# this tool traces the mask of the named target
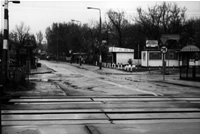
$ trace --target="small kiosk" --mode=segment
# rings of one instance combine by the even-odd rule
[[[119,64],[127,64],[129,59],[135,60],[134,59],[134,49],[121,48],[117,47],[109,47],[109,52],[113,53],[112,54],[112,63]]]

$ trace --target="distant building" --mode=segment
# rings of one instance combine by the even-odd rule
[[[160,50],[145,50],[147,51],[142,51],[141,54],[141,66],[146,67],[157,67],[162,66],[162,54]],[[176,50],[170,49],[172,50],[168,50],[165,55],[166,66],[169,67],[177,67],[179,66],[178,53]]]
[[[112,63],[119,64],[117,63],[122,64],[128,64],[128,61],[129,59],[134,60],[134,49],[121,48],[117,47],[109,47],[109,52],[113,53],[112,54]]]
[[[146,67],[156,67],[163,66],[163,54],[161,49],[162,45],[164,47],[165,45],[165,62],[167,67],[178,67],[179,65],[179,60],[178,45],[179,35],[163,35],[163,38],[161,38],[162,42],[159,43],[158,41],[154,40],[147,40],[146,42],[146,46],[145,50],[141,52],[141,66]],[[166,36],[167,38],[164,37]],[[161,43],[164,42],[163,44]]]

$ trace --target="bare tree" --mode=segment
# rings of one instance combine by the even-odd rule
[[[116,31],[116,33],[118,36],[118,45],[119,47],[123,46],[123,29],[127,26],[128,22],[125,18],[125,12],[123,11],[119,12],[121,11],[116,12],[118,11],[109,10],[107,13],[108,17],[110,21],[110,23],[107,23],[112,25],[108,27],[110,28],[108,29],[111,29],[115,31]]]
[[[43,39],[43,35],[41,31],[40,30],[37,34],[36,32],[37,41],[40,46],[41,44]]]
[[[140,8],[137,9],[138,14],[138,18],[135,19],[137,23],[143,25],[145,34],[146,34],[148,38],[155,39],[156,39],[160,38],[161,34],[165,33],[166,34],[179,34],[181,31],[182,26],[185,21],[185,15],[186,9],[185,7],[183,8],[178,7],[177,4],[174,3],[174,4],[164,2],[160,5],[156,5],[148,8],[148,12],[146,12]]]
[[[29,37],[30,36],[29,32],[30,28],[29,26],[25,26],[23,22],[18,26],[18,24],[15,29],[16,30],[12,32],[15,34],[15,35],[21,47],[22,46],[26,43],[26,41]]]

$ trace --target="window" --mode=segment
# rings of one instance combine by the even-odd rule
[[[159,52],[149,52],[149,59],[152,60],[158,60],[162,59],[161,52],[157,51]]]
[[[168,51],[166,54],[166,59],[169,59],[174,60],[178,58],[177,52],[176,54],[174,51]]]

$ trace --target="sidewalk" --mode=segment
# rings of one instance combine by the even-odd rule
[[[51,73],[55,71],[53,70],[52,69],[47,67],[46,65],[42,64],[41,63],[41,67],[37,67],[36,69],[31,69],[30,74],[31,75],[38,74]]]

